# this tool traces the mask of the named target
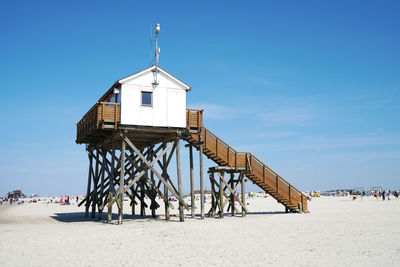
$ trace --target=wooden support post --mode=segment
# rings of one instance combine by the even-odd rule
[[[125,156],[126,144],[123,138],[122,137],[121,151],[121,155],[120,174],[120,184],[119,186],[121,190],[119,190],[119,205],[118,220],[118,224],[122,224],[123,216],[123,198],[124,194],[122,190],[122,188],[124,188],[125,167]],[[122,134],[123,136],[125,135],[123,134]]]
[[[97,185],[99,180],[99,163],[100,162],[96,161],[95,170],[93,178],[93,184],[92,201],[92,205],[91,218],[95,218],[96,207],[98,199],[97,189]],[[99,148],[97,148],[96,151],[96,158],[100,157],[99,156]]]
[[[107,152],[102,147],[102,161],[101,176],[100,193],[100,199],[98,213],[98,220],[101,220],[102,218],[102,209],[100,209],[100,206],[102,206],[104,199],[104,190],[105,176],[106,154]]]
[[[141,199],[139,200],[141,200],[140,211],[140,216],[144,216],[146,215],[145,206],[145,193],[144,186],[143,182],[140,183],[141,187],[140,194]]]
[[[190,186],[191,204],[191,217],[194,218],[195,218],[195,204],[194,187],[194,182],[193,165],[193,150],[191,144],[189,147],[190,171]]]
[[[88,179],[87,192],[86,196],[85,213],[85,217],[88,217],[90,201],[90,193],[92,174],[92,166],[93,158],[91,154],[89,154],[89,166]]]
[[[136,193],[136,189],[137,185],[134,185],[131,190],[132,194],[132,208],[131,206],[132,211],[132,215],[135,215],[135,208],[136,204],[135,203]]]
[[[219,189],[219,214],[220,218],[223,218],[224,216],[224,208],[223,204],[224,196],[224,189],[223,185],[222,176],[225,174],[222,172],[220,172]]]
[[[151,170],[149,170],[150,174],[151,175],[147,177],[150,178],[150,179],[152,183],[151,186],[150,195],[149,197],[151,201],[151,205],[150,205],[152,216],[154,219],[156,216],[156,204],[157,206],[156,199],[156,194],[157,194],[155,189],[154,172]],[[147,159],[150,163],[153,159],[154,157],[154,152],[153,147],[151,147],[149,148],[150,152],[147,158]]]
[[[200,197],[201,219],[204,219],[204,193],[203,174],[203,154],[202,131],[199,132],[199,137],[198,139],[200,144],[199,147],[199,154],[200,172]]]
[[[182,199],[182,188],[181,173],[180,154],[180,140],[178,137],[176,140],[176,153],[177,171],[178,189],[178,194],[180,199]],[[184,221],[184,217],[183,206],[179,200],[179,213],[180,221],[182,222]]]
[[[212,218],[215,218],[216,205],[216,201],[215,186],[214,178],[214,174],[213,172],[209,174],[211,187],[211,206]]]
[[[231,215],[234,216],[235,214],[235,203],[234,199],[235,197],[234,192],[231,192],[230,201],[231,199]],[[233,190],[234,186],[234,173],[230,173],[231,183],[231,187]]]
[[[107,221],[109,223],[111,223],[112,219],[112,206],[108,206]],[[111,190],[108,195],[108,202],[112,202],[111,201],[113,197]]]
[[[244,217],[246,216],[246,212],[244,208],[245,206],[246,208],[246,198],[245,193],[246,195],[245,188],[245,179],[243,171],[242,170],[240,174],[241,180],[241,186],[242,202],[243,206],[242,207],[242,216]]]
[[[136,194],[136,189],[137,185],[135,185],[131,187],[131,191],[132,195],[131,204],[132,202],[131,209],[132,215],[135,215],[135,209],[136,203],[135,205],[136,201],[135,202]],[[135,170],[135,166],[132,166],[131,175],[131,179],[135,178],[134,177]],[[131,157],[132,157],[134,161],[135,159],[133,157],[133,153],[135,152],[131,152]]]
[[[169,203],[168,196],[168,188],[165,184],[163,185],[164,189],[164,197],[165,213],[165,217],[168,222],[170,219]],[[167,154],[164,154],[163,157],[163,169],[162,167],[163,175],[164,179],[168,182],[167,175]],[[164,142],[163,146],[163,150],[167,149],[166,148],[166,144]],[[172,150],[171,155],[173,152]]]

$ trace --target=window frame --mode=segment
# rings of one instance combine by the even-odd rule
[[[141,91],[141,106],[146,107],[153,107],[153,92],[151,91]],[[150,94],[150,104],[144,104],[143,101],[143,94],[145,93]]]

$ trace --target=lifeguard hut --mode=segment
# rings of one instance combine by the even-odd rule
[[[212,203],[208,215],[224,217],[224,210],[230,210],[232,215],[239,211],[237,206],[241,207],[241,212],[244,217],[247,211],[245,199],[245,176],[285,206],[287,212],[306,212],[308,197],[281,177],[250,153],[236,151],[203,126],[203,110],[187,109],[186,104],[187,93],[191,90],[190,86],[158,66],[158,48],[156,43],[156,64],[150,67],[115,82],[84,116],[77,124],[77,144],[86,144],[89,160],[89,167],[87,193],[85,198],[79,205],[85,204],[85,215],[88,216],[90,207],[92,207],[91,215],[94,219],[97,208],[99,220],[101,219],[104,208],[108,209],[108,221],[111,221],[113,204],[118,207],[118,222],[122,224],[124,196],[129,197],[132,214],[135,214],[135,206],[140,205],[140,215],[145,215],[145,210],[148,205],[145,201],[146,196],[150,199],[152,216],[156,216],[156,211],[160,206],[155,199],[159,196],[163,198],[165,209],[164,214],[166,219],[170,220],[170,208],[175,208],[169,200],[169,194],[179,201],[179,220],[184,221],[184,209],[191,211],[191,216],[195,217],[195,204],[193,162],[193,147],[199,151],[200,179],[200,199],[204,199],[203,168],[203,154],[218,165],[208,170],[211,187]],[[180,140],[186,141],[189,149],[190,171],[190,205],[183,199],[181,169]],[[176,160],[176,185],[170,176],[169,168],[174,152]],[[200,200],[200,218],[205,218],[204,202]],[[235,198],[241,187],[241,199],[235,203]],[[158,37],[159,25],[156,29],[156,37]]]

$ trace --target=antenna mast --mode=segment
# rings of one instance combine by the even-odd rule
[[[155,29],[156,38],[155,55],[155,64],[154,75],[153,73],[154,79],[153,86],[157,86],[158,85],[157,78],[158,69],[159,58],[160,48],[158,46],[158,35],[160,32],[160,24],[156,24]]]
[[[156,68],[158,67],[159,59],[160,48],[158,46],[158,35],[160,32],[160,24],[156,24],[156,28],[155,32],[156,36],[156,44],[155,51],[156,63],[155,61]]]

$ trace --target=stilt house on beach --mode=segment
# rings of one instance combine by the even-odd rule
[[[91,207],[91,217],[95,218],[96,209],[101,220],[103,211],[106,206],[110,222],[114,203],[118,209],[118,222],[122,224],[124,197],[129,197],[132,215],[136,213],[135,207],[139,205],[139,214],[144,216],[146,207],[151,209],[152,216],[157,216],[156,211],[160,206],[155,199],[159,197],[163,198],[165,208],[162,214],[168,221],[170,217],[170,209],[174,207],[167,196],[172,195],[178,200],[180,221],[184,221],[184,209],[190,212],[190,217],[195,217],[193,158],[193,148],[199,151],[200,183],[201,200],[204,199],[203,168],[203,154],[215,162],[216,166],[208,169],[208,173],[211,185],[212,198],[211,209],[206,213],[213,217],[224,217],[224,211],[229,211],[234,216],[238,211],[245,217],[247,210],[245,196],[245,176],[284,206],[287,212],[307,212],[308,197],[276,173],[252,154],[247,152],[238,152],[223,141],[203,125],[203,110],[186,109],[186,95],[192,88],[156,64],[148,68],[117,81],[109,89],[82,118],[77,124],[77,133],[76,144],[86,144],[89,160],[89,167],[87,191],[86,197],[79,205],[85,204],[85,215],[88,216]],[[191,200],[188,204],[182,197],[181,156],[180,141],[185,141],[189,150]],[[174,152],[176,160],[176,185],[170,175],[171,159]],[[205,218],[204,202],[200,201],[200,217]],[[241,201],[234,201],[240,187]],[[146,195],[150,200],[150,207],[145,201]]]

